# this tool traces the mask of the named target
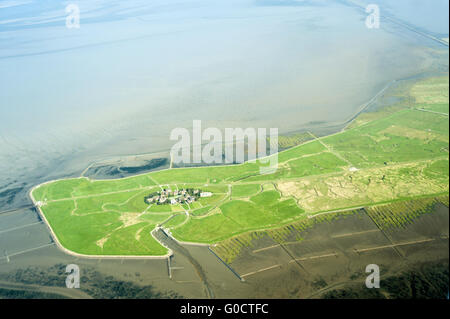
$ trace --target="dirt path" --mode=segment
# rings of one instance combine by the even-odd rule
[[[335,151],[330,147],[322,141],[322,139],[316,136],[312,133],[308,131],[308,132],[314,139],[320,143],[331,153],[340,159],[345,162],[349,165],[353,167],[354,165],[348,160],[342,156],[337,152]]]
[[[448,117],[449,117],[449,114],[445,113],[438,112],[430,110],[418,108],[415,108],[415,110],[425,112],[441,115]]]

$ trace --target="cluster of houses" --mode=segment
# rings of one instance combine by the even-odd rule
[[[188,203],[186,204],[192,203],[202,197],[208,197],[212,196],[212,192],[203,192],[198,189],[187,188],[189,189],[176,190],[164,189],[158,192],[155,192],[145,197],[144,199],[147,204],[154,204],[159,205],[170,204],[172,205],[180,203],[181,204]]]

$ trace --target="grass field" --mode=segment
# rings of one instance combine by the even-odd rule
[[[436,196],[449,193],[449,156],[448,77],[424,80],[414,85],[408,92],[408,102],[373,114],[363,114],[343,132],[320,138],[301,136],[306,142],[278,154],[279,167],[274,174],[259,175],[260,161],[227,166],[170,169],[122,179],[95,181],[84,178],[59,180],[37,186],[32,193],[35,201],[40,201],[42,211],[61,244],[73,252],[89,255],[163,255],[168,252],[150,233],[158,224],[170,230],[173,236],[182,241],[216,243],[247,232],[275,228],[305,219],[309,214],[381,204],[427,196]],[[212,192],[212,197],[202,198],[188,205],[147,205],[143,197],[163,187],[173,189],[190,187]],[[285,140],[286,145],[294,142]]]

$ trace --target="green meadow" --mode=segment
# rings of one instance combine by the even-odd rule
[[[87,255],[103,255],[158,256],[168,253],[150,233],[157,225],[168,229],[175,238],[183,241],[213,244],[246,232],[275,228],[304,219],[313,214],[362,206],[374,206],[419,197],[449,194],[449,156],[448,77],[426,79],[417,83],[407,92],[416,102],[400,104],[375,114],[364,113],[344,131],[329,136],[318,138],[312,135],[283,139],[283,145],[290,145],[296,141],[304,143],[278,153],[278,168],[275,173],[260,175],[260,168],[265,165],[257,161],[237,165],[170,169],[117,180],[91,180],[87,178],[65,179],[42,184],[33,190],[32,197],[41,203],[41,209],[59,241],[64,247],[74,252]],[[211,197],[201,198],[192,204],[158,205],[144,203],[145,196],[164,187],[172,189],[195,188],[214,193]]]

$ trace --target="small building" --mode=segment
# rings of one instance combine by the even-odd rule
[[[201,194],[200,192],[200,197],[211,197],[212,195],[212,193],[210,192],[202,192]]]

